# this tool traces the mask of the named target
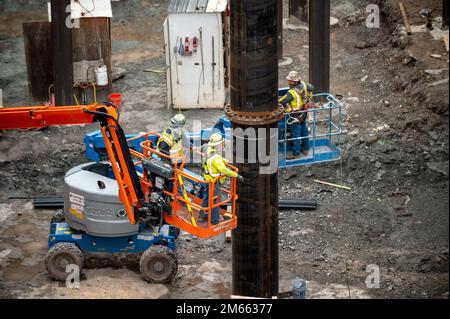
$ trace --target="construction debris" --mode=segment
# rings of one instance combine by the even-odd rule
[[[442,55],[438,54],[430,54],[430,57],[438,59],[442,59]]]
[[[428,69],[423,71],[427,74],[434,75],[438,75],[447,70],[445,69]]]
[[[280,68],[281,67],[291,65],[293,63],[293,59],[289,57],[282,57],[284,58],[280,59],[278,64]]]
[[[149,69],[145,69],[142,71],[146,72],[150,72],[159,74],[163,74],[167,72],[164,70]]]
[[[445,84],[448,84],[449,82],[449,78],[447,78],[442,80],[441,80],[430,83],[428,86],[433,87]]]
[[[335,187],[348,190],[352,190],[351,189],[350,187],[336,184],[322,181],[318,180],[314,180],[314,182],[321,184],[322,184]]]
[[[114,82],[122,78],[126,75],[127,72],[126,69],[118,67],[113,67],[112,74],[112,78],[113,82]]]

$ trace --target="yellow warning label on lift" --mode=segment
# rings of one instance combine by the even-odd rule
[[[70,207],[69,212],[76,217],[81,220],[83,219],[83,212],[81,211],[79,211],[73,208],[71,208]]]

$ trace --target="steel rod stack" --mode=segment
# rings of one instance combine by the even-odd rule
[[[233,270],[232,295],[269,298],[278,295],[278,174],[276,170],[272,173],[262,173],[263,164],[258,160],[252,162],[251,158],[257,153],[269,154],[270,136],[269,132],[270,128],[276,128],[276,123],[283,114],[283,109],[278,107],[277,99],[278,81],[278,54],[277,27],[278,5],[276,0],[231,0],[231,50],[230,54],[231,68],[231,105],[226,108],[227,115],[232,122],[234,149],[234,161],[246,180],[238,185],[238,201],[237,205],[238,227],[233,231],[232,250]],[[236,134],[236,129],[249,130],[257,133],[251,137],[244,134]],[[236,147],[239,142],[244,145],[243,152]],[[278,141],[278,135],[270,137]],[[271,164],[278,166],[277,157],[276,162]]]

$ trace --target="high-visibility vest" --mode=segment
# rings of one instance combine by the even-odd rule
[[[226,162],[226,160],[220,155],[216,153],[214,149],[209,148],[207,151],[207,161],[203,164],[204,176],[206,180],[212,180],[218,177],[222,176],[221,172],[216,169],[213,164],[215,160],[220,160]]]
[[[178,132],[178,136],[176,139],[176,134],[172,127],[167,127],[161,135],[157,142],[157,147],[158,151],[160,150],[159,146],[161,142],[165,142],[169,147],[170,148],[174,145],[176,141],[180,140],[182,138],[181,133],[181,129],[179,133]],[[171,132],[167,132],[168,129]]]
[[[294,100],[290,102],[288,106],[285,108],[285,112],[288,113],[292,112],[301,111],[302,110],[305,103],[309,93],[307,89],[307,84],[303,81],[301,81],[302,88],[301,89],[296,87],[292,89],[288,90],[288,94],[291,94],[294,99]]]

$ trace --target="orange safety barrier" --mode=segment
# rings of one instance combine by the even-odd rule
[[[164,193],[172,198],[171,204],[172,212],[171,214],[164,212],[164,219],[166,223],[188,232],[200,238],[210,238],[237,227],[237,218],[235,209],[238,196],[236,194],[236,178],[230,178],[229,189],[222,187],[220,194],[227,198],[221,200],[219,196],[213,196],[214,185],[219,182],[220,176],[211,181],[203,180],[184,171],[185,158],[184,153],[181,163],[177,162],[174,157],[160,152],[153,147],[150,136],[154,136],[157,140],[161,135],[154,132],[150,132],[128,139],[128,141],[145,138],[141,143],[142,153],[132,150],[129,151],[134,155],[142,160],[137,163],[141,163],[146,158],[150,158],[154,154],[161,158],[172,161],[174,169],[174,175],[171,180],[173,186],[171,191],[164,191]],[[202,207],[202,199],[192,194],[187,193],[187,201],[178,191],[180,187],[179,176],[183,179],[199,185],[207,185],[209,194],[208,207]],[[211,213],[214,208],[219,208],[219,212],[222,218],[218,224],[211,224]],[[152,186],[144,172],[141,183],[143,186],[145,196],[149,196],[149,190]],[[199,214],[202,210],[208,216],[207,220],[203,221],[199,219]],[[230,169],[237,172],[238,170],[234,165],[226,164]],[[229,210],[220,208],[225,205],[230,208]],[[194,216],[190,216],[189,207],[193,215]],[[225,215],[230,219],[225,219]]]

